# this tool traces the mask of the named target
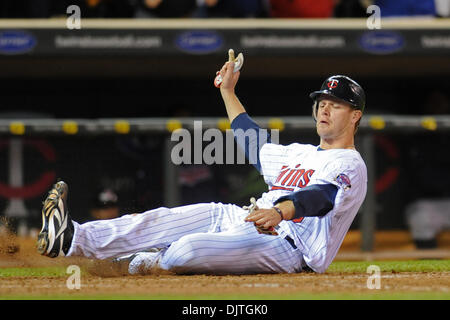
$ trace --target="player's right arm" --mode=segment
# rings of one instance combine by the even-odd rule
[[[230,123],[240,114],[246,112],[245,108],[239,100],[235,93],[235,87],[238,81],[240,75],[240,71],[233,72],[235,62],[229,61],[224,64],[224,65],[219,72],[223,79],[220,88],[221,95],[225,105],[227,113]]]
[[[226,109],[235,137],[237,143],[244,152],[247,158],[256,168],[261,173],[261,166],[259,158],[259,152],[263,144],[270,141],[270,137],[266,132],[266,136],[260,135],[260,128],[248,115],[244,107],[238,98],[235,92],[235,88],[240,75],[239,71],[234,72],[234,61],[227,61],[218,73],[223,79],[220,86],[220,90]]]

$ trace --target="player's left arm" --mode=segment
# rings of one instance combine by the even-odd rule
[[[266,228],[272,227],[277,225],[283,220],[291,220],[303,217],[310,217],[314,216],[321,217],[325,215],[333,209],[336,196],[338,189],[334,184],[314,184],[316,185],[306,186],[300,190],[281,197],[274,202],[274,208],[268,209],[262,209],[256,210],[246,217],[245,221],[251,221]]]
[[[285,204],[285,209],[291,209],[287,212],[289,215],[289,220],[297,219],[303,217],[312,217],[314,216],[321,217],[325,215],[333,209],[338,188],[333,184],[315,184],[317,185],[306,186],[300,190],[281,197],[274,202],[275,206],[287,202],[291,204]],[[295,212],[291,212],[293,208]]]

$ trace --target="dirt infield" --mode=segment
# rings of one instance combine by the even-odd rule
[[[132,297],[149,295],[154,298],[187,297],[191,295],[213,298],[219,294],[232,297],[244,294],[250,297],[269,295],[269,300],[277,296],[285,299],[300,294],[343,293],[362,294],[373,293],[373,290],[367,289],[367,274],[351,274],[335,273],[331,274],[256,275],[248,276],[186,276],[162,275],[132,276],[108,278],[93,276],[84,276],[81,280],[81,286],[79,290],[70,290],[66,285],[66,277],[9,277],[1,280],[0,296],[9,296],[36,295],[41,297],[50,296],[75,296],[79,295],[88,296],[109,296]],[[450,286],[450,272],[445,272],[420,274],[414,273],[383,274],[381,278],[381,288],[378,293],[386,292],[393,293],[421,293],[425,292],[442,293],[448,293]]]
[[[369,290],[367,284],[369,273],[354,273],[328,272],[324,274],[305,273],[295,274],[254,275],[239,276],[175,275],[168,272],[159,272],[144,276],[125,276],[125,271],[105,261],[96,261],[79,258],[68,258],[50,259],[37,254],[34,247],[34,239],[8,239],[2,238],[0,250],[0,268],[59,267],[66,267],[74,264],[79,266],[85,271],[81,278],[81,288],[73,291],[67,287],[66,282],[70,275],[64,276],[20,276],[0,277],[0,298],[28,296],[26,297],[60,297],[64,298],[79,297],[134,297],[138,296],[165,299],[189,297],[194,294],[198,298],[204,298],[246,296],[250,299],[257,297],[272,299],[277,296],[282,299],[295,298],[301,295],[316,295],[334,293],[338,299],[340,295],[351,294],[396,293],[423,293],[448,294],[450,290],[450,271],[436,272],[382,272],[381,277],[381,290]]]

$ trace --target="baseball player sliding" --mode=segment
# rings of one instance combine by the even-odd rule
[[[312,111],[320,141],[319,145],[295,143],[288,145],[278,145],[270,142],[270,135],[261,140],[256,133],[256,143],[251,143],[246,139],[238,139],[248,158],[256,159],[255,164],[268,186],[268,190],[249,206],[242,208],[234,204],[204,203],[171,208],[162,207],[138,214],[126,215],[115,219],[94,221],[80,224],[70,219],[67,204],[68,188],[66,183],[61,181],[55,184],[45,201],[42,212],[43,225],[38,237],[37,245],[39,253],[50,257],[67,256],[81,256],[98,259],[115,259],[127,261],[129,274],[147,273],[156,268],[187,274],[241,274],[264,273],[295,273],[307,270],[321,273],[325,271],[333,260],[352,222],[365,198],[367,181],[366,166],[359,153],[355,150],[354,139],[365,105],[365,95],[361,86],[347,76],[335,75],[325,80],[319,90],[309,94],[313,101]],[[258,126],[249,116],[234,92],[244,58],[234,59],[234,53],[230,52],[230,58],[216,75],[215,84],[220,90],[232,128],[237,136],[249,130],[259,130]]]

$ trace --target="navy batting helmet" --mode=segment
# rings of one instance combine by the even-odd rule
[[[356,82],[350,78],[346,76],[342,75],[333,75],[325,80],[322,85],[319,91],[315,91],[310,94],[310,97],[316,102],[317,100],[322,94],[331,96],[338,99],[348,103],[355,109],[358,109],[364,112],[365,104],[365,94],[363,88]]]

